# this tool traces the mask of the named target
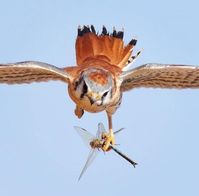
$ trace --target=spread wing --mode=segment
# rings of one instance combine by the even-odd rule
[[[0,64],[0,83],[15,84],[27,83],[36,82],[42,82],[52,80],[60,80],[67,83],[70,78],[71,77],[69,73],[67,73],[66,69],[62,69],[46,63],[34,61],[26,61],[24,62],[13,63],[7,64]]]
[[[127,91],[133,88],[143,87],[162,88],[176,88],[180,89],[185,88],[199,88],[199,66],[184,65],[162,64],[156,64],[150,63],[152,64],[146,64],[128,71],[122,73],[120,77],[122,81],[121,87],[121,91]]]

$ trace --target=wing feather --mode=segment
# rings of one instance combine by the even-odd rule
[[[136,43],[136,40],[131,41],[126,45],[124,44],[123,39],[123,30],[118,32],[114,29],[113,28],[113,33],[108,33],[105,27],[103,26],[102,32],[103,33],[99,34],[92,30],[95,28],[91,24],[91,28],[88,26],[78,27],[78,35],[76,41],[76,55],[77,65],[82,66],[90,64],[90,61],[93,60],[104,62],[118,67],[121,68],[125,67],[128,60],[132,53],[134,47]]]
[[[175,88],[179,89],[186,88],[199,88],[199,66],[186,65],[164,64],[156,64],[152,63],[150,64],[146,64],[133,69],[122,73],[120,77],[122,81],[121,88],[122,91],[127,91],[133,88],[143,87],[150,88]]]
[[[34,61],[26,61],[24,62],[13,63],[7,64],[0,64],[0,83],[15,84],[27,83],[36,82],[42,82],[52,80],[60,80],[67,83],[70,78],[70,74],[66,72],[66,70],[57,67],[46,63]]]

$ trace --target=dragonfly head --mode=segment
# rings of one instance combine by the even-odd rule
[[[95,149],[96,148],[101,149],[103,144],[103,141],[98,139],[95,139],[91,141],[90,144],[91,148]]]

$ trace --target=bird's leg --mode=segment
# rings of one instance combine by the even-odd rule
[[[115,137],[113,132],[112,123],[112,115],[108,113],[107,112],[108,119],[109,131],[106,135],[105,133],[104,144],[102,148],[103,151],[107,151],[110,150],[110,144],[113,145],[115,144]]]
[[[76,105],[76,107],[74,111],[76,116],[79,118],[81,118],[83,116],[84,112],[84,110]]]

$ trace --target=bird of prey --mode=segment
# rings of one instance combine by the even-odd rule
[[[122,100],[122,94],[125,92],[138,87],[167,88],[175,88],[179,89],[186,88],[199,88],[199,67],[190,65],[183,65],[151,63],[142,65],[132,69],[127,69],[129,64],[133,63],[133,62],[140,53],[139,51],[136,55],[132,55],[133,49],[136,44],[137,40],[133,38],[127,45],[123,41],[124,31],[117,31],[113,27],[113,32],[109,33],[103,25],[102,31],[100,34],[96,32],[94,26],[80,26],[78,27],[76,43],[76,65],[63,68],[59,68],[53,65],[46,63],[34,61],[28,61],[5,64],[0,64],[0,83],[15,84],[38,82],[46,82],[52,80],[60,80],[68,84],[68,93],[76,105],[75,113],[80,119],[85,111],[94,113],[104,111],[107,113],[108,123],[108,132],[102,148],[104,151],[108,151],[110,145],[114,145],[115,144],[112,122],[112,116],[119,106]]]

